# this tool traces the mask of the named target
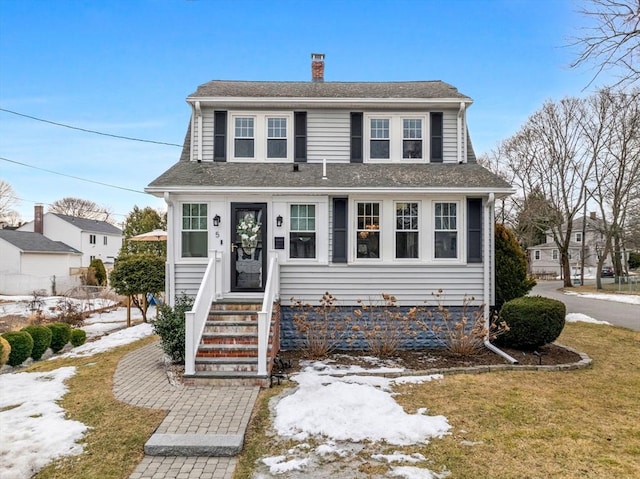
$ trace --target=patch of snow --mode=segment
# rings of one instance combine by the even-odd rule
[[[568,291],[564,291],[564,294],[573,296],[577,296],[585,298],[602,300],[625,303],[630,304],[635,304],[640,305],[640,295],[623,294],[611,293],[591,293]]]
[[[296,458],[289,460],[287,460],[286,456],[274,456],[261,459],[263,463],[268,466],[271,474],[281,474],[296,470],[302,470],[308,464],[309,460],[308,458],[302,459]]]
[[[611,326],[610,322],[598,320],[581,313],[570,313],[566,315],[565,320],[567,322],[583,322],[597,324],[607,325]]]
[[[76,357],[82,357],[91,356],[137,340],[149,336],[153,334],[153,326],[149,323],[143,323],[136,326],[120,330],[102,337],[95,341],[86,343],[64,354],[51,357],[50,360],[65,357],[71,358]]]
[[[425,469],[412,466],[399,466],[391,469],[388,476],[394,477],[398,477],[406,479],[443,479],[450,476],[450,471],[445,471],[438,473]]]
[[[75,374],[76,369],[72,367],[63,367],[47,373],[20,373],[0,375],[0,428],[3,432],[3,439],[0,443],[0,476],[4,479],[26,479],[31,477],[53,460],[61,456],[76,455],[83,452],[83,447],[79,443],[88,427],[79,422],[65,419],[65,411],[57,403],[67,391],[64,382]]]
[[[415,463],[427,460],[421,453],[415,453],[410,455],[402,453],[398,451],[394,451],[391,455],[375,454],[370,457],[375,460],[384,461],[388,463],[400,462]]]

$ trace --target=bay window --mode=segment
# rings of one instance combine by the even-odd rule
[[[207,234],[207,203],[184,203],[182,206],[182,229],[181,233],[182,257],[207,257],[208,253]]]

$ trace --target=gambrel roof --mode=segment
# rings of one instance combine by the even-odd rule
[[[376,99],[454,99],[468,103],[473,100],[469,97],[462,94],[453,86],[441,81],[379,82],[292,82],[270,81],[232,81],[214,80],[199,86],[196,92],[190,95],[187,99],[226,97],[249,98],[351,98],[360,99],[365,98]]]
[[[460,189],[470,190],[481,189],[511,191],[511,185],[476,163],[456,164],[431,163],[427,164],[362,164],[330,163],[326,164],[327,178],[323,178],[323,165],[319,163],[268,163],[198,162],[180,161],[148,185],[148,190],[168,191],[173,187],[184,189],[212,188],[233,190],[248,188],[266,190],[272,189],[280,191],[295,190],[342,190],[346,192],[370,188],[396,190],[408,190],[423,191],[429,189],[443,190]]]
[[[54,241],[46,237],[39,233],[25,231],[7,230],[0,230],[0,238],[6,241],[22,251],[32,253],[53,253],[76,254],[82,254],[81,252],[59,241]]]

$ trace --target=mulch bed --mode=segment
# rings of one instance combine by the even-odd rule
[[[410,370],[421,370],[479,366],[510,364],[505,358],[485,348],[474,356],[466,357],[456,355],[443,348],[441,349],[430,349],[415,351],[400,351],[392,357],[388,358],[390,364]],[[548,344],[535,351],[524,351],[503,347],[499,348],[516,359],[520,365],[560,365],[574,363],[580,361],[581,357],[576,353],[556,344]],[[371,357],[370,353],[359,351],[337,351],[328,356],[334,365],[356,365],[369,368],[374,367],[367,359]],[[300,366],[300,361],[308,359],[303,351],[280,351],[279,357],[285,361],[291,361],[291,368],[288,372],[299,370]]]

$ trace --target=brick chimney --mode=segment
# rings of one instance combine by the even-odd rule
[[[34,232],[38,233],[43,234],[43,205],[35,205],[34,208]]]
[[[593,221],[594,220],[598,217],[596,217],[596,212],[592,211],[591,213],[590,211],[590,217]]]
[[[311,53],[312,62],[311,66],[312,74],[312,82],[324,82],[324,61],[325,55],[321,53]]]

